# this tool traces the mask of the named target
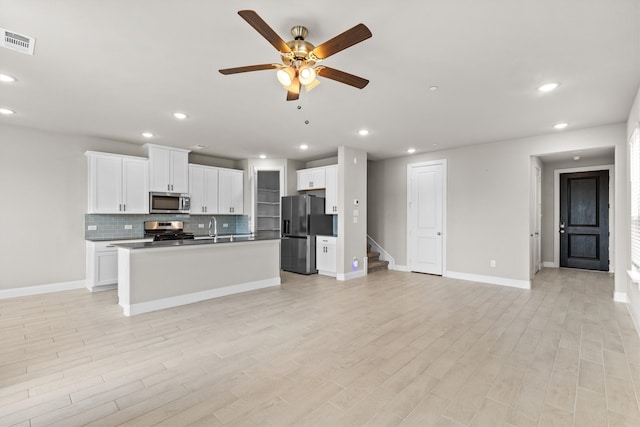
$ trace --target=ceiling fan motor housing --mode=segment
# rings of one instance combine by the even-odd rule
[[[291,28],[291,33],[294,39],[286,43],[291,50],[291,53],[282,53],[283,62],[287,65],[299,65],[295,62],[301,62],[308,65],[312,65],[316,62],[315,58],[312,58],[310,54],[316,46],[304,40],[309,31],[303,26],[295,26]]]

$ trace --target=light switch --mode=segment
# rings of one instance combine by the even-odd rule
[[[355,217],[359,216],[359,210],[355,209],[353,212],[353,216]]]
[[[358,223],[358,217],[354,216],[353,219],[353,223],[355,223],[353,224]]]

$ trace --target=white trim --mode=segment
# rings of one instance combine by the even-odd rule
[[[441,271],[446,272],[447,236],[447,193],[448,171],[448,164],[446,158],[437,160],[413,163],[407,164],[406,198],[406,249],[408,269],[411,265],[410,259],[411,255],[410,231],[410,211],[409,206],[411,202],[411,170],[418,167],[429,166],[442,165],[443,170],[442,183],[442,260]]]
[[[450,271],[446,271],[444,277],[469,281],[485,283],[496,285],[511,287],[528,290],[531,289],[531,280],[519,280],[493,276],[480,275],[457,272]]]
[[[118,287],[117,283],[115,284],[104,285],[96,286],[90,286],[92,287],[87,286],[87,289],[91,292],[99,292],[104,291],[117,289]]]
[[[374,252],[380,253],[379,258],[384,261],[388,261],[389,263],[388,267],[391,271],[395,269],[395,259],[380,245],[372,238],[368,234],[367,236],[368,242],[370,243]]]
[[[336,278],[340,281],[345,281],[354,279],[362,277],[364,277],[367,275],[366,270],[358,270],[353,272],[345,273],[337,273]]]
[[[555,262],[549,261],[544,261],[543,264],[543,268],[559,268],[558,265],[555,264]]]
[[[405,265],[403,265],[395,264],[393,269],[392,270],[404,272],[410,272],[409,266]]]
[[[130,304],[120,304],[123,308],[125,316],[130,316],[179,306],[198,302],[206,300],[230,295],[270,287],[279,286],[281,282],[278,276],[273,278],[245,283],[188,294],[172,297],[159,299],[147,302]]]
[[[337,275],[338,274],[334,271],[332,271],[318,270],[318,274],[321,275],[332,277],[336,277]]]
[[[286,195],[286,173],[285,166],[255,166],[255,164],[247,174],[251,192],[250,199],[250,207],[249,211],[250,221],[250,229],[252,232],[256,232],[257,222],[257,175],[258,171],[279,171],[280,199]]]
[[[628,304],[629,302],[629,300],[626,292],[615,292],[614,295],[614,302],[624,303]]]
[[[560,179],[559,177],[561,173],[588,172],[592,171],[609,170],[609,203],[610,207],[609,214],[609,272],[613,273],[615,264],[614,260],[615,210],[614,195],[615,197],[615,165],[601,165],[599,166],[593,166],[573,168],[561,169],[554,170],[554,249],[554,262],[558,267],[560,264],[560,243],[559,232],[560,200]]]
[[[79,289],[86,287],[86,280],[79,280],[77,281],[63,282],[57,283],[33,286],[0,290],[0,299],[12,298],[42,294],[63,291]]]

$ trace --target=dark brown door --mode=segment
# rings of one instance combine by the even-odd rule
[[[562,174],[560,176],[560,267],[566,267],[605,271],[609,271],[609,253],[608,249],[609,239],[609,172],[607,170]]]

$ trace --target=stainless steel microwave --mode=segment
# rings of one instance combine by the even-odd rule
[[[149,207],[150,213],[165,213],[188,214],[190,210],[190,198],[189,194],[162,192],[150,192]]]

